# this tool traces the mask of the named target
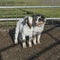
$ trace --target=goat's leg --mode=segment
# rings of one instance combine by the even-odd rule
[[[22,47],[24,48],[28,47],[26,45],[26,40],[24,34],[23,36]]]
[[[25,48],[27,48],[26,43],[26,41],[23,41],[22,43],[22,47]]]
[[[29,47],[32,47],[32,39],[29,39],[28,44]]]
[[[15,33],[14,44],[18,44],[18,33]]]
[[[14,43],[17,44],[18,44],[18,40],[19,28],[19,22],[17,22],[16,29],[15,30],[15,34]]]
[[[18,44],[18,40],[16,38],[14,41],[15,44]]]

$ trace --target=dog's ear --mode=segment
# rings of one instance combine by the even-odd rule
[[[37,25],[36,24],[35,20],[36,22],[36,15],[32,15],[33,19],[33,26]]]
[[[42,15],[41,18],[45,19],[45,16]]]
[[[42,14],[41,18],[43,21],[44,23],[45,21],[45,16],[43,15]]]

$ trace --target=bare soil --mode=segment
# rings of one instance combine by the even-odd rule
[[[54,26],[53,27],[49,26],[45,26],[45,28],[46,28],[42,34],[41,39],[41,44],[34,45],[30,48],[28,47],[24,49],[22,48],[21,44],[14,45],[10,35],[9,32],[10,31],[0,31],[0,60],[60,60],[60,27]]]

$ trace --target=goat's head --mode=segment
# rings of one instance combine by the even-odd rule
[[[31,27],[33,23],[33,18],[30,16],[26,16],[25,19],[26,24],[31,28]]]
[[[42,24],[44,24],[45,20],[45,17],[43,15],[37,14],[38,15],[34,15],[33,18],[35,22],[35,25],[38,26]]]

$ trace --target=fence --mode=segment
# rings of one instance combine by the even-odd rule
[[[43,9],[43,8],[60,8],[60,6],[0,6],[0,9],[23,9],[24,8],[24,9],[33,9],[34,8],[34,9],[40,9],[40,8]],[[6,26],[8,27],[12,25],[13,26],[13,25],[16,25],[17,20],[21,20],[22,18],[18,18],[17,16],[16,18],[0,18],[0,29],[1,27]],[[51,23],[54,24],[54,21],[60,21],[60,18],[46,18],[47,21],[48,21],[47,24]],[[26,12],[25,10],[22,10]],[[3,22],[6,22],[3,24]],[[48,22],[50,22],[48,23]],[[28,12],[28,11],[27,11]],[[30,12],[31,13],[31,12]],[[9,22],[10,22],[10,23]]]
[[[26,8],[60,8],[60,6],[0,6],[0,8],[21,8],[19,9]]]

